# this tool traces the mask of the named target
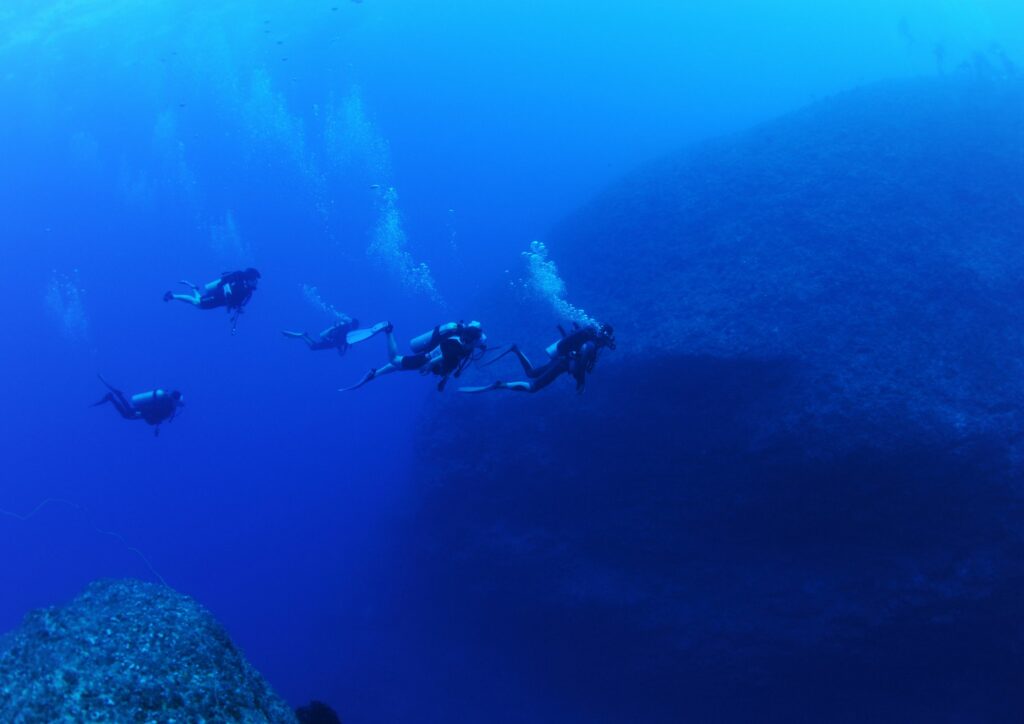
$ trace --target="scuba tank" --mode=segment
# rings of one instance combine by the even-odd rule
[[[435,328],[410,340],[409,345],[410,349],[415,353],[421,353],[428,349],[431,342],[439,332],[440,327],[435,327]]]
[[[572,331],[567,333],[560,325],[558,328],[562,337],[547,347],[545,351],[550,358],[564,356],[575,351],[586,341],[594,338],[594,328],[590,325],[581,327],[579,324],[574,322]]]
[[[457,331],[459,325],[456,323],[448,323],[436,327],[410,340],[409,344],[410,348],[413,352],[418,354],[428,351],[436,346],[444,338],[449,337]]]
[[[468,323],[447,323],[436,327],[431,330],[412,339],[409,344],[411,350],[415,353],[421,353],[426,352],[438,346],[441,341],[462,333],[464,331],[471,331],[477,333],[478,338],[482,337],[482,325],[475,320]]]
[[[132,396],[131,401],[132,406],[137,410],[146,421],[155,424],[162,420],[172,418],[176,413],[181,400],[180,394],[175,395],[159,388],[144,393],[140,393]]]
[[[131,400],[132,406],[141,411],[152,408],[169,399],[168,393],[160,388],[131,396]]]

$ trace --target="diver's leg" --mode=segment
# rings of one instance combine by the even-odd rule
[[[116,397],[112,398],[112,402],[119,413],[124,419],[133,420],[138,418],[138,413],[132,405],[122,396],[120,398]]]
[[[169,291],[165,293],[163,298],[165,302],[173,300],[189,303],[195,306],[199,306],[201,302],[201,298],[198,292],[194,292],[190,294],[175,294]]]
[[[113,391],[108,393],[100,400],[92,405],[99,406],[108,402],[112,404],[120,415],[126,419],[133,420],[138,418],[135,410],[120,393]]]
[[[507,390],[523,392],[534,392],[532,383],[523,381],[509,382],[497,381],[486,386],[478,387],[463,387],[459,388],[459,392],[466,393],[482,393],[497,390]]]
[[[93,406],[97,406],[109,401],[117,407],[120,411],[124,410],[131,411],[134,415],[134,407],[121,390],[114,387],[100,375],[96,375],[103,385],[108,388],[109,392],[106,396]]]
[[[282,334],[289,338],[300,339],[306,343],[310,350],[316,350],[329,348],[321,342],[323,341],[314,340],[308,333],[283,330]]]
[[[116,402],[114,403],[120,407],[118,408],[124,410],[124,414],[130,414],[134,417],[135,409],[130,400],[128,400],[124,394],[119,391],[115,391],[114,395]]]
[[[537,370],[537,375],[531,380],[529,392],[533,393],[541,390],[545,388],[561,375],[569,371],[569,362],[564,358],[559,358]]]
[[[517,345],[513,345],[511,349],[512,353],[516,356],[528,377],[532,379],[540,376],[543,372],[547,365],[538,368],[532,365],[530,361]]]
[[[376,370],[375,376],[378,377],[390,374],[401,371],[401,367],[390,363]]]
[[[389,324],[384,330],[386,336],[388,352],[388,357],[391,364],[401,364],[401,358],[398,352],[393,330],[393,326]]]
[[[129,399],[120,390],[112,389],[112,402],[122,416],[128,419],[137,419],[138,413]]]
[[[494,389],[505,389],[518,392],[535,393],[547,387],[562,374],[568,371],[568,363],[557,358],[547,365],[534,369],[535,374],[530,382],[521,381],[505,383],[503,382],[495,383]]]
[[[394,373],[399,371],[418,370],[424,367],[430,360],[427,354],[403,355],[397,354],[397,345],[394,339],[392,326],[388,324],[384,330],[387,335],[388,343],[389,361],[384,367],[371,369],[363,379],[354,386],[339,391],[353,390],[361,387],[377,377]]]
[[[538,392],[549,384],[551,380],[544,382],[539,381],[525,381],[503,382],[495,382],[489,389],[503,389],[517,392],[534,393]]]
[[[356,390],[367,384],[378,377],[390,374],[399,370],[400,368],[392,364],[388,364],[383,367],[371,369],[359,382],[352,386],[338,390],[342,392]]]
[[[101,398],[101,399],[96,402],[92,404],[92,407],[97,407],[105,404],[109,402],[113,403],[113,397],[112,393],[108,393]]]

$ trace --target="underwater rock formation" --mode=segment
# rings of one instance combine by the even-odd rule
[[[615,323],[627,350],[728,359],[789,360],[798,379],[786,414],[771,425],[847,433],[853,421],[869,442],[918,433],[1001,434],[1024,425],[1020,402],[1024,377],[1024,305],[1020,304],[1024,251],[1018,231],[1024,221],[1024,81],[958,78],[889,83],[844,94],[742,135],[709,142],[638,171],[571,216],[553,232],[550,243],[580,304]]]
[[[342,724],[341,720],[331,707],[322,702],[314,700],[307,705],[299,707],[295,712],[300,724]]]
[[[0,720],[13,722],[84,721],[178,721],[297,722],[293,713],[237,650],[221,626],[195,601],[164,586],[131,580],[95,582],[68,605],[36,611],[28,615],[20,628],[0,639]]]
[[[508,394],[446,400],[420,452],[427,473],[411,549],[421,550],[419,594],[443,601],[452,619],[507,652],[507,661],[544,660],[534,685],[576,694],[580,717],[592,721],[1011,721],[1024,711],[1024,696],[1009,673],[1024,667],[1017,611],[1024,605],[1024,509],[1020,484],[1024,386],[1024,83],[1019,79],[950,77],[888,83],[846,93],[742,134],[706,143],[638,170],[565,220],[546,239],[575,304],[616,327],[620,349],[602,358],[582,398],[567,381],[533,397]],[[505,380],[521,376],[511,359],[486,370]],[[531,352],[552,340],[523,325]],[[451,596],[468,588],[471,601]]]

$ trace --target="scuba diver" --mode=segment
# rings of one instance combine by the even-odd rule
[[[387,336],[389,363],[383,367],[371,369],[361,381],[352,386],[338,391],[351,391],[361,387],[377,377],[401,371],[418,370],[422,375],[433,374],[441,377],[436,389],[443,391],[450,377],[458,377],[470,362],[479,359],[486,351],[486,336],[479,321],[465,322],[441,324],[410,341],[411,354],[399,355],[393,333],[393,326],[387,322],[376,325],[372,330],[384,331]]]
[[[310,351],[320,351],[334,349],[342,356],[354,341],[360,341],[369,337],[360,336],[358,340],[349,341],[348,336],[359,328],[359,321],[341,314],[337,323],[319,333],[318,338],[315,339],[305,332],[282,331],[283,335],[290,338],[301,339],[305,341]]]
[[[143,420],[154,428],[154,435],[159,435],[159,425],[164,422],[171,422],[184,404],[181,392],[174,390],[169,392],[159,388],[127,398],[123,392],[110,385],[103,377],[99,376],[100,381],[108,388],[109,392],[92,406],[98,406],[110,402],[122,417],[129,420]]]
[[[488,386],[459,388],[461,393],[477,393],[500,389],[532,393],[542,390],[563,374],[568,373],[575,379],[577,392],[582,393],[585,388],[587,375],[593,371],[600,351],[605,348],[616,349],[613,327],[606,324],[599,326],[591,324],[583,326],[574,323],[573,330],[567,333],[560,327],[561,339],[549,346],[546,351],[550,358],[549,362],[538,367],[534,366],[518,346],[513,344],[502,356],[511,352],[516,356],[530,381],[503,382],[497,381]]]
[[[252,267],[244,270],[224,273],[217,279],[201,288],[194,284],[185,280],[178,282],[192,289],[189,294],[177,294],[167,291],[162,299],[166,302],[173,300],[185,302],[204,310],[225,307],[231,315],[232,333],[234,333],[238,319],[244,307],[250,300],[257,287],[257,282],[261,277],[260,272]]]

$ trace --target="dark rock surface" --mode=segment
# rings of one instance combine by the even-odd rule
[[[322,702],[314,700],[307,705],[299,707],[295,712],[300,724],[342,724],[340,718],[334,710],[329,706]]]
[[[426,478],[411,549],[421,550],[419,594],[443,600],[458,626],[508,651],[508,666],[544,661],[534,686],[559,689],[589,721],[1017,721],[1024,706],[1014,673],[1024,666],[1019,610],[1024,606],[1024,556],[1021,465],[1024,376],[1024,81],[963,76],[885,84],[844,94],[738,136],[713,141],[641,169],[568,218],[547,239],[575,304],[617,327],[620,348],[603,358],[583,398],[567,382],[534,397],[508,395],[447,399],[422,447]],[[550,334],[523,322],[515,335],[539,355]],[[487,370],[505,380],[520,376],[511,359]],[[494,313],[514,319],[514,306]],[[469,601],[448,597],[468,589]]]
[[[956,436],[1021,429],[1024,374],[1024,250],[1019,229],[1024,225],[1024,80],[960,78],[890,83],[845,94],[739,136],[712,141],[639,170],[571,216],[553,232],[548,243],[562,268],[574,301],[617,326],[624,350],[719,358],[791,359],[801,379],[786,415],[774,424],[835,431],[855,420],[876,444],[891,423]]]
[[[20,628],[0,639],[0,720],[7,722],[95,721],[114,722],[296,722],[294,714],[243,657],[214,618],[192,599],[161,585],[128,580],[96,582],[67,606],[39,610],[28,615]]]

